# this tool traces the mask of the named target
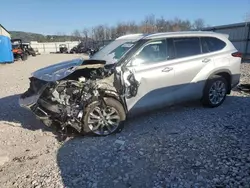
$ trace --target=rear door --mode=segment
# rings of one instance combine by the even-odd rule
[[[201,42],[199,37],[181,37],[175,38],[168,39],[172,45],[174,49],[175,53],[175,57],[173,61],[173,68],[175,72],[174,81],[173,94],[175,97],[175,101],[176,103],[189,100],[196,99],[202,97],[203,88],[206,80],[203,80],[203,75],[202,77],[201,72],[210,67],[213,67],[213,60],[209,54],[203,54],[202,49]]]
[[[135,77],[139,82],[138,92],[137,92],[136,96],[130,98],[126,98],[126,101],[129,113],[136,113],[160,107],[160,106],[173,104],[174,98],[172,94],[172,84],[174,76],[174,72],[168,59],[166,39],[161,40],[154,40],[150,41],[144,45],[136,52],[134,57],[127,67],[131,71],[132,71]]]

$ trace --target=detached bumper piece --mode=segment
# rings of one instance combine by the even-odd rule
[[[22,95],[20,99],[19,97],[19,105],[22,107],[26,108],[31,109],[32,106],[36,104],[40,96],[39,94],[31,96],[27,97],[23,97],[22,99]]]
[[[250,84],[240,84],[237,88],[242,91],[245,92],[246,92],[250,93]]]
[[[39,117],[39,118],[46,117],[47,115],[47,114],[44,110],[40,109],[39,108],[37,104],[39,100],[39,99],[46,87],[47,83],[47,82],[31,77],[30,80],[30,86],[28,90],[22,94],[21,95],[19,99],[19,105],[24,108],[28,109],[35,113],[35,115]]]

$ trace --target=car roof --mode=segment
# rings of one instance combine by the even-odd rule
[[[146,39],[154,39],[168,37],[182,37],[186,36],[184,37],[193,36],[211,36],[220,38],[224,38],[224,37],[228,38],[228,36],[229,35],[220,33],[205,31],[182,31],[178,32],[169,32],[159,33],[149,34],[143,38]]]
[[[129,34],[118,37],[116,40],[132,39],[140,39],[144,37],[145,36],[147,35],[140,33],[137,34]]]

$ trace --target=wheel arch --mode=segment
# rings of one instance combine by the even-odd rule
[[[230,70],[228,69],[221,69],[216,71],[215,71],[210,74],[207,79],[206,82],[207,84],[208,79],[216,75],[222,76],[222,77],[226,79],[228,83],[227,94],[230,94],[231,90],[232,76],[232,74]]]
[[[127,113],[127,108],[125,103],[122,97],[116,92],[112,90],[104,90],[104,97],[111,98],[112,98],[120,102],[122,105],[124,109],[124,112]]]

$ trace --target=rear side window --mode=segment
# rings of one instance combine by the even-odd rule
[[[197,37],[190,37],[186,38],[174,38],[173,40],[176,54],[175,57],[178,58],[186,57],[190,56],[197,55],[201,54],[200,39]]]
[[[202,52],[205,53],[206,53],[218,51],[222,49],[226,46],[226,43],[222,41],[219,39],[212,37],[203,37],[201,38]]]

